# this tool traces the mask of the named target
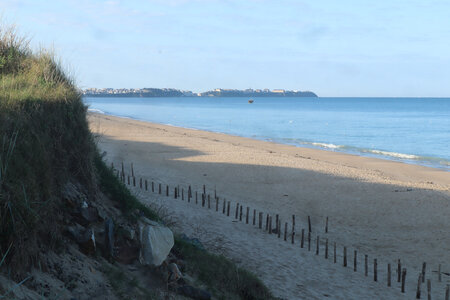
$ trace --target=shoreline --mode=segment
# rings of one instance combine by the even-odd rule
[[[425,157],[414,154],[399,153],[390,151],[376,149],[362,148],[353,146],[339,145],[323,142],[306,141],[300,140],[296,143],[282,142],[283,138],[276,139],[265,137],[257,138],[217,131],[180,126],[168,123],[159,123],[137,118],[126,116],[118,116],[106,113],[97,109],[89,109],[88,113],[133,120],[137,121],[183,129],[202,131],[213,133],[228,135],[232,136],[277,144],[309,149],[331,152],[376,159],[400,163],[425,167],[450,172],[450,163],[445,159],[437,157],[430,157],[430,160],[421,160],[421,158],[427,159]],[[432,163],[433,160],[446,162],[448,164],[443,164],[439,162]]]
[[[288,221],[296,214],[297,231],[308,226],[306,220],[310,215],[313,231],[338,243],[339,248],[344,245],[372,258],[378,258],[380,264],[390,263],[394,266],[399,258],[410,274],[420,272],[423,261],[435,271],[440,263],[444,272],[450,273],[450,236],[449,232],[450,198],[450,173],[438,169],[329,151],[297,147],[224,134],[188,129],[105,115],[89,114],[91,130],[99,136],[98,144],[108,162],[113,162],[115,166],[125,165],[125,171],[129,173],[130,163],[134,164],[135,176],[167,185],[185,187],[192,186],[194,191],[201,191],[204,184],[209,191],[217,190],[219,197],[272,215],[279,214],[281,220]],[[265,244],[264,249],[253,249],[253,243],[249,242],[239,252],[231,247],[228,252],[251,270],[261,274],[267,285],[280,292],[288,284],[290,293],[295,291],[296,282],[277,281],[280,273],[293,271],[295,267],[290,265],[291,254],[284,257],[281,253],[277,263],[271,264],[272,256],[277,254],[278,243]],[[173,206],[170,210],[186,232],[191,232],[194,237],[199,233],[195,228],[201,225],[208,232],[214,221],[205,216]],[[206,240],[214,241],[218,233],[226,245],[236,245],[235,241],[229,241],[232,235],[224,225],[223,232],[212,231],[206,234]],[[254,255],[267,264],[245,265],[246,260],[255,261]],[[325,235],[322,227],[327,216],[330,222],[329,232]],[[174,201],[165,201],[164,205],[174,205]]]

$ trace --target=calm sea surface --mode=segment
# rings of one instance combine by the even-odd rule
[[[84,100],[90,110],[112,115],[182,127],[225,133],[286,144],[323,149],[394,160],[440,168],[450,171],[450,98],[330,98],[254,98],[254,103],[248,104],[249,98],[112,98],[84,97]]]

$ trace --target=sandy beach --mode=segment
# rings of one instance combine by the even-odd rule
[[[408,269],[408,291],[405,297],[411,298],[423,261],[427,263],[427,273],[437,294],[443,296],[445,284],[450,283],[450,276],[444,275],[440,284],[437,280],[437,268],[440,263],[444,272],[450,272],[450,173],[442,170],[390,161],[285,145],[222,134],[181,128],[98,114],[89,114],[90,127],[98,137],[99,148],[106,153],[106,159],[118,166],[123,161],[127,167],[133,162],[136,176],[170,185],[191,186],[199,192],[204,184],[211,193],[215,189],[220,197],[256,210],[279,215],[283,223],[290,221],[292,214],[296,215],[296,231],[307,227],[307,216],[311,217],[313,233],[337,242],[340,253],[343,245],[350,249],[349,262],[353,259],[353,250],[357,248],[361,268],[364,254],[377,259],[380,267],[380,279],[386,272],[386,264],[391,263],[395,271],[398,258]],[[200,237],[209,247],[225,254],[259,275],[277,296],[293,300],[303,294],[318,299],[324,297],[331,299],[360,298],[368,293],[377,299],[400,298],[399,288],[386,288],[384,283],[374,283],[360,274],[356,275],[351,271],[314,257],[312,253],[297,254],[297,247],[278,240],[248,225],[232,222],[230,218],[219,219],[211,217],[200,208],[164,201],[158,197],[137,191],[143,201],[164,206],[173,216],[181,230]],[[329,232],[324,235],[325,218],[329,217]],[[301,265],[308,266],[308,270],[302,269]]]

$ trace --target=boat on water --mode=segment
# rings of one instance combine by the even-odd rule
[[[250,104],[254,102],[254,100],[253,99],[249,99],[248,102],[249,104],[250,102]]]

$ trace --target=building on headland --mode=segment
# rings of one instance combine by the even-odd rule
[[[147,88],[137,89],[133,88],[129,89],[125,88],[116,89],[110,88],[87,88],[81,92],[84,96],[97,97],[317,97],[317,95],[312,92],[306,91],[293,91],[281,89],[276,89],[272,90],[266,89],[258,89],[254,90],[250,88],[244,90],[216,88],[216,89],[209,91],[197,93],[190,91],[167,88],[160,89],[154,88]]]

